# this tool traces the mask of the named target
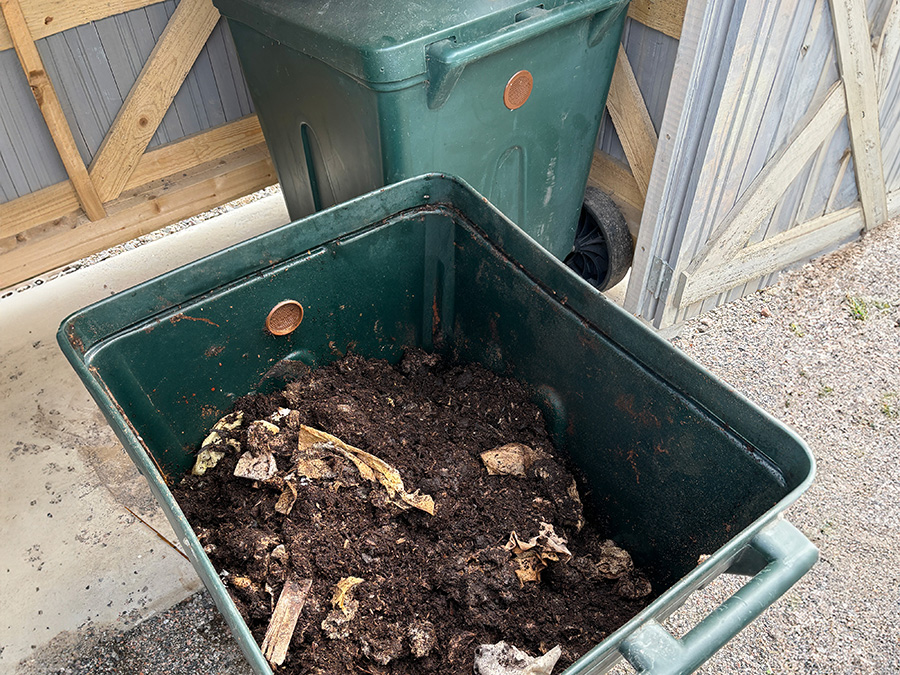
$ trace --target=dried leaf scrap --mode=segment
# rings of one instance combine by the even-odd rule
[[[372,482],[379,482],[387,490],[389,498],[393,500],[397,494],[404,504],[396,503],[404,509],[408,505],[434,515],[434,502],[431,496],[421,493],[417,490],[411,493],[407,491],[399,472],[393,467],[376,456],[361,450],[344,442],[335,436],[306,425],[300,425],[298,439],[298,449],[302,452],[311,452],[316,444],[326,444],[353,462],[364,478]]]
[[[566,545],[566,541],[556,534],[552,525],[542,521],[539,534],[527,540],[521,539],[514,530],[510,535],[509,542],[503,547],[513,553],[519,566],[515,572],[521,584],[528,582],[540,582],[540,572],[547,567],[550,562],[559,562],[566,563],[571,559],[572,555]]]

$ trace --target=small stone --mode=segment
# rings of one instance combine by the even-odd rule
[[[416,658],[422,658],[428,655],[434,647],[436,642],[436,636],[433,624],[428,621],[423,621],[410,624],[408,628],[407,634],[412,655]]]
[[[508,643],[502,641],[492,645],[488,644],[481,645],[475,650],[474,675],[550,675],[562,652],[559,644],[542,656],[536,658],[531,656]]]
[[[509,475],[523,477],[527,476],[527,471],[536,459],[536,452],[530,447],[520,443],[508,443],[485,452],[480,455],[489,475]]]
[[[277,466],[274,456],[270,454],[255,455],[250,452],[245,452],[239,459],[234,471],[234,476],[259,481],[263,481],[267,480],[277,473]]]

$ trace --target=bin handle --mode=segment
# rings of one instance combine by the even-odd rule
[[[426,46],[427,92],[428,108],[439,109],[445,102],[468,64],[531,39],[554,29],[585,18],[597,15],[589,31],[588,46],[596,44],[616,18],[627,8],[629,0],[584,0],[567,3],[554,9],[536,11],[526,18],[502,29],[483,39],[459,45],[449,38]]]
[[[811,568],[818,558],[818,550],[803,534],[787,521],[780,519],[763,529],[747,544],[754,554],[759,554],[765,565],[751,580],[713,611],[681,639],[677,639],[655,620],[648,620],[618,646],[619,651],[639,673],[657,675],[685,675],[692,672],[763,612],[770,604],[780,597]]]

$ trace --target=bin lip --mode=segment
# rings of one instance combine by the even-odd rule
[[[623,639],[648,620],[667,616],[673,607],[678,607],[701,581],[718,575],[760,530],[777,519],[813,482],[816,463],[806,443],[792,430],[678,350],[673,351],[669,343],[573,273],[566,266],[543,249],[464,181],[440,174],[427,174],[395,184],[310,216],[304,229],[311,239],[322,235],[315,223],[342,220],[333,214],[354,211],[360,204],[377,198],[385,221],[411,210],[452,212],[478,232],[551,295],[602,334],[622,347],[644,365],[664,371],[663,376],[677,378],[682,367],[689,364],[695,385],[715,390],[718,399],[752,410],[756,420],[764,420],[781,433],[781,443],[793,445],[808,461],[804,474],[781,499],[682,578],[665,590],[655,601],[565,671],[580,672],[585,659],[607,658]],[[274,266],[307,251],[304,246],[289,248],[282,260],[272,260],[264,243],[270,240],[275,248],[284,248],[285,234],[294,229],[292,222],[171,271],[77,311],[62,321],[56,337],[61,349],[99,406],[106,411],[118,411],[109,421],[152,488],[170,521],[182,530],[178,538],[233,631],[239,645],[256,672],[268,675],[272,672],[197,537],[171,493],[165,480],[141,439],[100,377],[88,364],[92,346],[133,325],[129,317],[115,316],[109,303],[122,294],[131,294],[144,320],[217,288],[185,286],[182,282],[193,277],[199,264],[207,265],[241,247],[259,249],[258,268]],[[179,293],[163,308],[151,287],[163,280]],[[412,186],[423,196],[418,204],[396,208]],[[640,334],[643,340],[628,340],[634,334]],[[377,224],[370,220],[365,227]]]
[[[535,0],[459,0],[426,2],[422,0],[415,7],[386,0],[375,1],[355,0],[327,3],[317,12],[309,12],[309,5],[288,0],[214,0],[215,7],[230,21],[236,21],[296,51],[320,60],[358,80],[374,85],[423,80],[426,72],[426,49],[429,44],[448,39],[458,43],[476,42],[513,24],[518,13],[537,7]],[[598,3],[597,11],[621,4],[622,0],[547,0],[540,5],[546,10],[574,3]]]

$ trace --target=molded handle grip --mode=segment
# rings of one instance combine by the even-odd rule
[[[464,44],[458,44],[449,38],[428,45],[426,49],[426,59],[428,82],[427,95],[429,108],[434,109],[441,107],[449,96],[466,65],[536,37],[557,28],[594,15],[612,7],[619,11],[606,12],[597,25],[591,27],[588,40],[591,45],[597,42],[615,17],[628,6],[628,0],[577,0],[550,10],[529,10],[527,17],[482,39]]]
[[[747,583],[679,640],[674,637],[656,621],[648,621],[620,644],[619,651],[639,673],[657,675],[685,675],[694,671],[735,635],[755,619],[809,570],[818,558],[818,550],[803,534],[787,521],[780,519],[759,532],[748,545],[766,561],[764,567]]]

